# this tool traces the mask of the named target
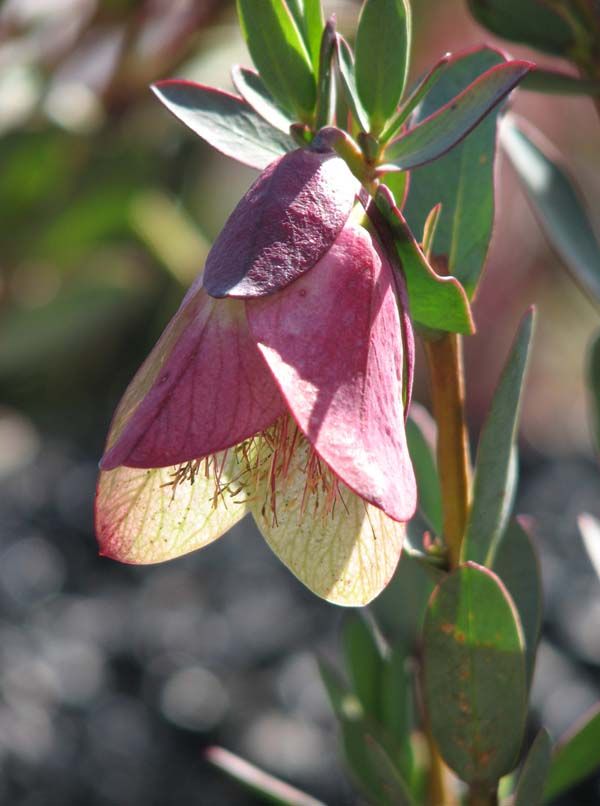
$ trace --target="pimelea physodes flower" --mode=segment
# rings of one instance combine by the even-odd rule
[[[363,226],[364,210],[357,201],[358,184],[342,159],[329,150],[304,149],[289,153],[268,167],[237,206],[209,254],[203,275],[196,280],[156,346],[131,383],[115,415],[102,464],[96,504],[96,526],[102,554],[130,563],[160,562],[207,545],[251,511],[268,544],[295,575],[317,594],[339,604],[362,605],[371,599],[388,583],[399,560],[406,523],[416,507],[416,489],[404,433],[405,390],[410,386],[412,336],[399,298],[394,270],[368,225]]]

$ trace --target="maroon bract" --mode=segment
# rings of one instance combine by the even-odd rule
[[[344,161],[332,151],[322,152],[299,149],[279,158],[264,171],[237,205],[211,249],[206,262],[203,284],[208,293],[215,297],[253,298],[271,294],[284,287],[314,266],[330,247],[341,231],[352,209],[359,185]]]

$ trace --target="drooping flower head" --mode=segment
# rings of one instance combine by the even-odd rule
[[[365,604],[390,580],[399,558],[406,521],[413,515],[416,501],[415,483],[404,434],[404,394],[412,367],[412,337],[398,291],[398,277],[355,201],[359,186],[342,159],[333,152],[302,149],[285,155],[267,168],[236,207],[209,254],[203,275],[195,281],[158,343],[129,386],[113,420],[98,487],[96,525],[102,553],[130,563],[159,562],[201,547],[218,537],[250,511],[269,544],[288,567],[315,593],[340,604]]]

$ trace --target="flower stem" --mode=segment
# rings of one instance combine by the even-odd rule
[[[436,340],[426,341],[425,346],[429,369],[433,411],[438,428],[437,447],[437,458],[442,492],[444,537],[447,548],[450,566],[454,569],[460,562],[461,546],[465,531],[470,503],[471,470],[464,404],[464,379],[461,336],[449,333]]]

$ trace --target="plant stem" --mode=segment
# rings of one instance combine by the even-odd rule
[[[464,378],[461,337],[456,334],[449,333],[436,340],[426,341],[425,346],[429,369],[433,411],[438,428],[437,445],[437,458],[442,494],[444,535],[450,566],[454,569],[460,562],[461,546],[465,531],[470,503],[471,470],[464,404]]]
[[[497,806],[498,800],[497,791],[481,785],[473,784],[469,789],[467,800],[467,806]]]

